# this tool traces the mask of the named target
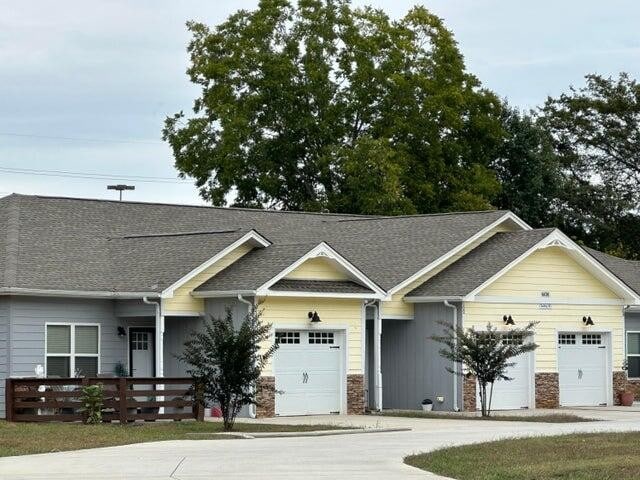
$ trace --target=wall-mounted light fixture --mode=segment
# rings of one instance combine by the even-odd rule
[[[322,321],[316,311],[313,312],[308,312],[308,318],[309,318],[311,323],[318,323]]]
[[[124,327],[120,326],[118,326],[117,329],[117,334],[119,338],[122,338],[126,336],[126,332]]]
[[[590,316],[583,316],[582,320],[584,325],[587,326],[592,326],[595,324]]]
[[[503,323],[506,325],[515,325],[515,322],[511,315],[504,315],[503,318]]]

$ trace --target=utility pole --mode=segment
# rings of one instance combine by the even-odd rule
[[[109,190],[117,190],[119,193],[119,201],[122,201],[122,192],[125,190],[135,190],[135,186],[131,185],[119,184],[115,185],[108,185],[107,188]]]

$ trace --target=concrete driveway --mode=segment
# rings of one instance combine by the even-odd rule
[[[404,465],[401,461],[405,455],[455,445],[517,436],[548,435],[577,432],[640,430],[640,412],[609,411],[595,410],[579,412],[585,416],[604,418],[601,422],[568,424],[551,424],[462,420],[416,419],[364,416],[283,418],[264,420],[269,423],[339,423],[356,426],[381,427],[411,427],[413,431],[380,433],[367,433],[321,437],[267,438],[240,440],[199,440],[173,441],[19,457],[0,458],[0,479],[45,479],[49,480],[75,478],[107,479],[174,480],[226,478],[258,478],[271,479],[296,478],[387,479],[440,478]]]

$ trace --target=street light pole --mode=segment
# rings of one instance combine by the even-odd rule
[[[131,185],[119,184],[115,185],[108,185],[107,188],[109,190],[115,190],[119,192],[119,201],[122,201],[122,192],[125,190],[135,190],[135,186]]]

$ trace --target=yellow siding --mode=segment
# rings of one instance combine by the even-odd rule
[[[607,299],[618,299],[616,295],[577,263],[561,247],[549,247],[533,253],[491,284],[477,295],[482,296],[511,296],[539,298],[542,291],[550,292],[549,300],[590,298]]]
[[[348,275],[332,260],[322,257],[318,257],[307,260],[297,268],[284,277],[288,279],[323,280],[345,280],[349,279]]]
[[[270,324],[277,328],[288,328],[306,329],[310,327],[307,315],[309,311],[317,311],[322,321],[321,326],[325,328],[335,325],[337,327],[347,327],[347,337],[348,373],[362,373],[362,344],[361,340],[362,328],[362,300],[350,299],[308,298],[292,297],[266,297],[261,300],[259,308],[262,312],[261,318],[263,322]],[[271,365],[267,365],[262,375],[272,375]]]
[[[253,249],[249,244],[244,244],[239,246],[234,250],[203,271],[199,273],[175,290],[172,298],[165,298],[162,303],[164,313],[169,314],[177,312],[204,312],[204,300],[200,298],[195,298],[191,296],[191,292],[197,287],[222,270],[236,261],[247,253]]]
[[[502,224],[487,232],[455,255],[434,269],[430,271],[394,294],[390,300],[382,302],[382,318],[400,318],[413,317],[414,313],[414,308],[413,304],[404,302],[403,297],[408,293],[441,271],[461,258],[469,252],[498,232],[513,231],[516,227],[510,224]]]
[[[489,322],[506,330],[502,323],[502,315],[511,315],[520,327],[531,321],[540,322],[536,329],[535,342],[540,346],[535,352],[536,372],[557,372],[557,331],[611,331],[614,370],[619,370],[623,360],[623,309],[621,305],[607,305],[597,304],[619,300],[616,295],[571,258],[565,250],[559,247],[549,247],[533,253],[480,292],[475,302],[466,302],[464,306],[464,327],[484,328]],[[582,319],[586,314],[594,318],[595,326],[588,328],[583,326]],[[488,303],[489,297],[504,303]],[[550,293],[548,297],[541,297],[542,291]],[[514,298],[513,303],[506,301],[509,297]],[[549,304],[551,308],[540,305]]]
[[[531,321],[541,322],[536,328],[535,341],[539,346],[535,353],[535,368],[537,372],[557,372],[557,355],[556,336],[558,331],[611,331],[612,342],[613,370],[620,370],[622,365],[624,348],[623,339],[623,311],[622,306],[610,305],[552,305],[551,309],[542,309],[536,304],[508,304],[466,302],[464,306],[464,327],[485,328],[488,322],[507,331],[502,322],[502,316],[506,314],[512,316],[516,322],[516,326],[522,327]],[[595,327],[584,327],[581,318],[586,315],[590,315],[594,319]]]

